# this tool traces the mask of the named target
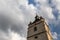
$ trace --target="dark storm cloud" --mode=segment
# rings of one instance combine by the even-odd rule
[[[4,12],[0,12],[0,30],[1,30],[8,33],[8,29],[10,29],[10,30],[18,33],[22,36],[24,36],[25,32],[23,31],[25,31],[24,27],[24,23],[18,20],[14,19],[14,16],[8,14]],[[11,18],[11,16],[12,16],[12,17]]]

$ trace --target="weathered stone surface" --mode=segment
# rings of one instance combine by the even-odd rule
[[[49,27],[46,23],[44,18],[37,16],[35,17],[35,21],[29,24],[28,27],[29,25],[27,35],[27,40],[53,40],[52,37]],[[35,32],[34,30],[35,26],[37,28]]]

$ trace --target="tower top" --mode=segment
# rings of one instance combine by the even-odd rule
[[[40,18],[36,13],[35,20],[34,21],[29,23],[29,25],[33,24],[39,21],[44,21],[44,19],[41,15]]]

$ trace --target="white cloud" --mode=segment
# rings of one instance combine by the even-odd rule
[[[41,9],[40,9],[41,12],[40,14],[42,14],[44,17],[46,16],[46,18],[49,18],[49,19],[54,19],[54,15],[52,14],[52,8],[48,6],[41,6]],[[47,15],[47,16],[46,16]]]
[[[0,19],[2,22],[0,22],[0,27],[3,30],[2,32],[4,32],[1,34],[2,36],[0,37],[0,40],[25,40],[25,38],[24,37],[18,36],[22,34],[22,35],[25,35],[25,34],[22,34],[22,31],[24,27],[23,27],[23,25],[26,25],[24,24],[24,16],[20,9],[19,9],[19,4],[17,3],[17,0],[0,0],[0,17],[1,19]],[[9,36],[5,36],[8,35],[8,32],[7,33],[5,33],[8,30],[8,28],[12,29],[13,30],[13,32],[10,32]],[[5,26],[4,27],[3,26],[1,27],[1,23],[5,21],[5,24],[4,24]],[[17,30],[19,30],[20,34],[17,33]],[[12,25],[15,25],[13,28]],[[8,22],[8,20],[11,20]],[[7,25],[10,25],[10,26],[7,26]],[[14,30],[15,30],[15,33]],[[3,21],[2,20],[3,19]],[[7,19],[7,20],[6,19]],[[5,24],[6,24],[6,25]],[[22,25],[23,24],[23,25]],[[20,25],[20,26],[19,26]],[[6,27],[5,27],[6,26]],[[10,26],[11,26],[11,27]],[[5,27],[5,28],[4,28]],[[22,29],[22,30],[21,29]],[[24,29],[25,30],[25,29]],[[25,32],[24,32],[25,33]],[[4,34],[3,34],[4,33]],[[10,39],[11,38],[11,39]]]
[[[53,3],[60,12],[60,0],[52,0]]]
[[[20,34],[17,33],[10,30],[9,29],[9,33],[6,33],[0,30],[0,36],[1,34],[0,39],[1,40],[26,40],[26,38],[25,37],[21,37]]]
[[[17,2],[18,3],[20,4],[18,5],[27,5],[25,4],[29,1],[27,0],[16,0]]]
[[[60,36],[60,34],[59,34],[56,32],[52,32],[52,36],[54,40],[59,40]]]
[[[53,39],[57,40],[58,38],[58,34],[55,32],[52,33]]]
[[[35,7],[32,4],[31,5],[28,5],[28,3],[27,0],[0,0],[0,16],[2,16],[0,18],[2,17],[1,21],[3,19],[3,21],[2,22],[6,22],[5,24],[6,24],[6,27],[5,26],[0,27],[3,31],[2,32],[4,32],[4,36],[3,33],[2,34],[3,36],[2,37],[0,37],[0,40],[26,40],[25,37],[26,36],[27,27],[26,27],[24,22],[26,21],[27,24],[27,22],[26,19],[28,20],[32,20],[29,18],[29,16],[27,16],[27,14],[30,15],[32,19],[34,19],[32,17],[35,16],[34,12],[35,13]],[[8,29],[11,29],[11,32],[8,31]],[[22,8],[19,7],[22,6]],[[25,9],[22,9],[22,8],[25,8]],[[24,37],[22,37],[22,34]],[[7,23],[7,21],[9,22]],[[7,31],[7,33],[5,33]],[[6,35],[8,35],[7,37]],[[27,18],[25,19],[25,18]],[[7,25],[9,25],[7,26]],[[23,31],[23,30],[25,30]],[[19,36],[19,35],[21,35]],[[25,17],[26,16],[26,17]],[[6,19],[7,19],[7,20]],[[6,20],[6,21],[5,20]],[[9,20],[9,21],[8,20]],[[5,27],[5,28],[4,28]],[[8,33],[9,33],[9,34]]]
[[[26,40],[26,38],[19,36],[21,35],[14,32],[9,32],[10,37],[9,35],[10,39],[11,40]]]
[[[10,40],[25,40],[25,37],[20,36],[23,34],[25,36],[27,34],[25,33],[27,30],[26,29],[28,28],[26,27],[30,20],[33,21],[36,14],[35,13],[36,13],[44,17],[45,18],[50,22],[51,19],[55,19],[55,18],[52,12],[52,8],[48,5],[48,1],[47,0],[35,0],[38,1],[36,2],[37,3],[37,5],[40,5],[39,8],[37,6],[35,7],[35,6],[33,6],[33,4],[28,5],[28,0],[0,0],[0,11],[5,12],[3,14],[0,14],[0,15],[4,16],[4,17],[7,16],[9,19],[12,19],[10,20],[11,24],[15,25],[14,27],[11,27],[12,29],[11,32],[9,32],[9,34],[8,34],[9,36],[5,36],[7,40],[11,39]],[[55,35],[52,36],[56,36],[54,38],[56,38],[57,39],[57,33],[54,32]],[[19,35],[17,31],[19,31],[20,33]],[[40,4],[37,3],[37,2],[39,2]],[[15,28],[15,26],[18,26]],[[5,34],[3,35],[4,36]],[[59,9],[59,7],[58,8]],[[40,11],[38,12],[38,11]],[[10,26],[12,26],[10,25]],[[25,32],[23,33],[23,32]],[[14,28],[15,28],[15,29]],[[15,31],[14,31],[15,30]]]

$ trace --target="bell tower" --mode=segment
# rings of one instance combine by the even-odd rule
[[[27,39],[28,40],[53,40],[52,37],[49,27],[46,23],[44,18],[43,17],[39,17],[37,14],[35,17],[35,20],[34,21],[29,23],[28,26]]]

